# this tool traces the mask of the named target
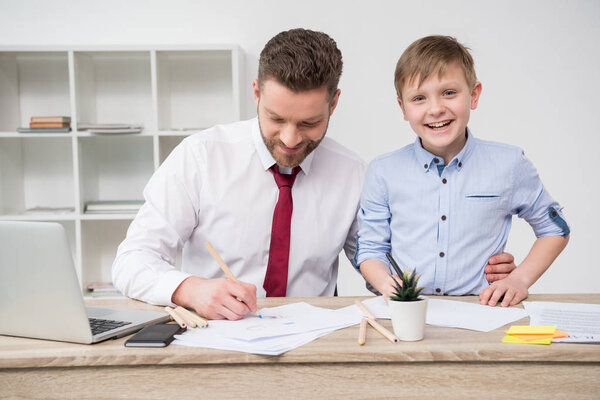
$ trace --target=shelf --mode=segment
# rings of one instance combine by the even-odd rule
[[[157,51],[158,125],[158,129],[166,130],[192,128],[207,126],[234,121],[237,116],[234,110],[235,97],[232,76],[233,51],[229,50],[195,51]]]
[[[151,176],[177,145],[188,136],[216,124],[240,120],[240,81],[241,52],[237,45],[215,44],[211,45],[108,46],[0,46],[0,220],[60,222],[67,231],[83,294],[88,283],[111,280],[111,267],[116,251],[136,213],[85,214],[85,204],[91,201],[124,200],[143,200],[143,190]],[[71,116],[71,133],[18,133],[17,127],[28,127],[32,116]],[[143,124],[143,132],[128,134],[98,134],[77,130],[78,123],[104,123]],[[24,210],[35,208],[73,208],[73,212],[64,213],[40,212],[27,214]],[[179,254],[176,266],[182,262]]]
[[[0,131],[15,131],[19,127],[28,127],[31,116],[50,116],[55,115],[70,116],[68,52],[0,52]]]
[[[0,214],[9,214],[20,215],[27,209],[37,207],[75,207],[75,194],[73,170],[72,144],[70,138],[37,138],[33,140],[21,138],[0,138]],[[52,190],[48,190],[50,182]]]
[[[86,263],[81,276],[82,288],[86,288],[89,283],[96,282],[109,282],[112,280],[111,273],[111,269],[117,248],[125,237],[130,220],[100,220],[92,221],[84,220],[82,223],[82,256]]]
[[[142,191],[154,171],[153,162],[153,142],[151,137],[123,135],[109,137],[100,135],[100,136],[87,137],[79,139],[81,208],[83,211],[85,203],[90,201],[109,200],[135,200],[142,199]]]
[[[77,104],[77,122],[82,123],[122,123],[143,124],[145,128],[154,126],[152,103],[152,90],[150,56],[150,52],[143,51],[139,52],[75,52],[75,80]]]

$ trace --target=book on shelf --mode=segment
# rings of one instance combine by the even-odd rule
[[[70,123],[66,122],[30,122],[29,127],[32,128],[65,128],[70,127]]]
[[[140,133],[143,129],[143,124],[129,124],[115,123],[99,124],[81,123],[76,126],[79,131],[86,131],[91,133],[104,134],[114,134],[135,133]]]
[[[23,214],[28,215],[54,214],[67,214],[72,213],[75,211],[74,207],[42,207],[39,206],[30,208],[24,210]]]
[[[30,123],[69,123],[70,125],[71,119],[71,118],[67,116],[33,116],[35,117],[31,117]]]
[[[18,133],[68,133],[72,130],[71,129],[70,127],[60,128],[36,128],[20,127],[16,129]]]
[[[84,212],[90,214],[99,213],[97,214],[106,213],[134,213],[138,211],[145,202],[142,200],[111,200],[107,201],[90,201],[85,204]]]
[[[89,294],[93,297],[110,297],[114,296],[121,297],[123,296],[119,290],[115,288],[111,282],[94,282],[87,285],[86,288]]]

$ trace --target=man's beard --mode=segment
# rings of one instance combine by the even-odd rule
[[[281,151],[276,151],[277,145],[284,146],[284,144],[278,138],[274,139],[267,139],[264,135],[260,126],[260,118],[259,121],[259,127],[262,139],[265,145],[275,160],[277,164],[284,167],[293,168],[300,165],[311,152],[316,149],[325,136],[328,126],[328,122],[322,137],[318,141],[309,140],[305,140],[298,145],[301,146],[305,146],[302,152],[292,154],[288,154]]]

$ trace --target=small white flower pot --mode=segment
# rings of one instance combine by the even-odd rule
[[[427,303],[427,297],[419,296],[420,300],[408,302],[395,301],[390,299],[389,304],[393,329],[396,336],[403,341],[415,341],[422,340],[424,336],[425,325],[426,321]]]

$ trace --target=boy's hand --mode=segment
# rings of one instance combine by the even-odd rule
[[[490,257],[484,271],[486,275],[486,280],[491,283],[497,281],[504,279],[513,271],[516,267],[514,263],[514,257],[509,253],[504,252],[500,254]]]
[[[527,285],[514,277],[509,276],[506,278],[495,282],[486,288],[480,291],[480,304],[485,305],[495,306],[502,297],[501,306],[504,307],[512,306],[527,298],[528,294],[528,289]]]
[[[402,285],[402,281],[401,280],[397,274],[393,274],[395,275],[388,275],[385,283],[383,287],[383,291],[380,291],[386,303],[389,303],[389,297],[393,295],[395,292],[395,288],[396,282],[393,280],[396,279],[399,284]]]

